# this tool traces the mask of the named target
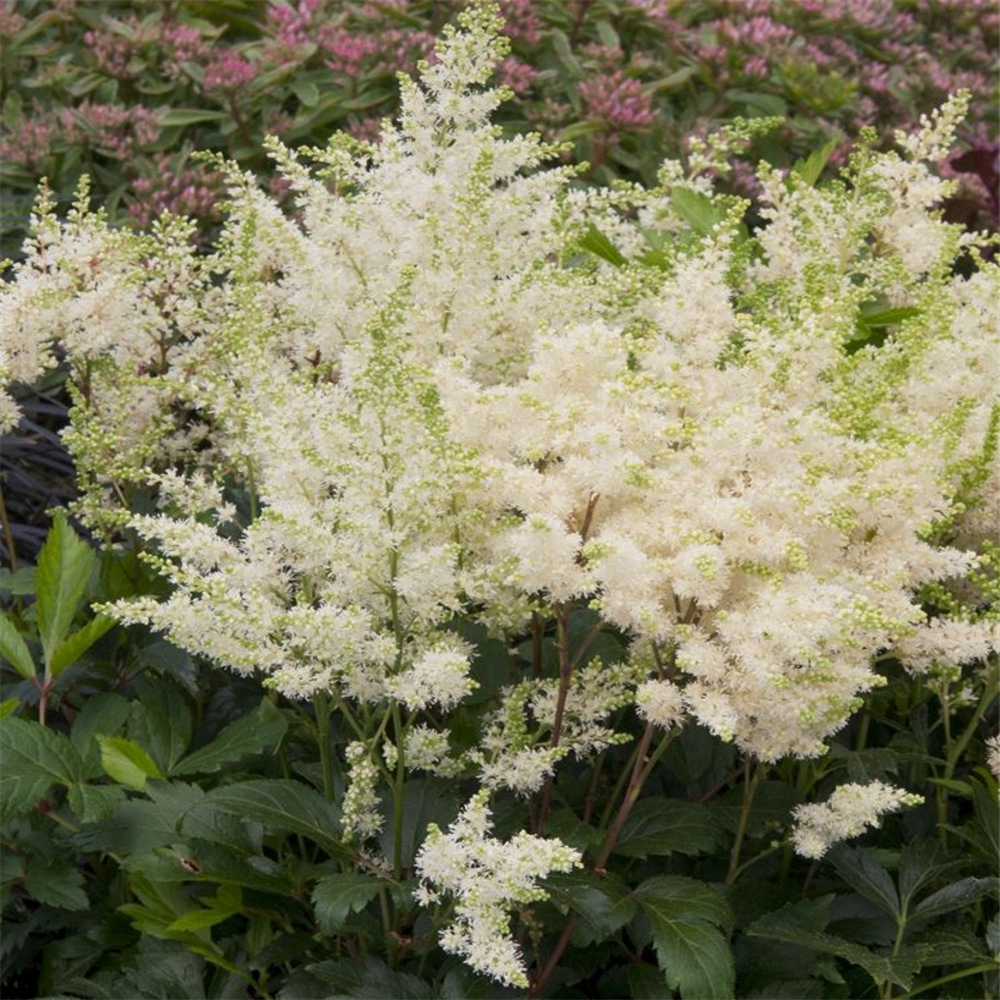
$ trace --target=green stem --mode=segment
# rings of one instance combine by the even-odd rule
[[[920,984],[908,992],[899,996],[894,1000],[909,1000],[916,995],[925,991],[968,976],[997,971],[998,967],[996,962],[982,964],[961,970],[928,982]]]
[[[871,717],[869,709],[865,709],[861,714],[859,727],[855,742],[855,751],[858,752],[865,750],[870,725]]]
[[[781,843],[777,843],[766,848],[752,858],[741,864],[734,875],[733,881],[739,878],[742,873],[762,859],[769,856],[777,851],[782,849],[785,845]]]
[[[324,793],[328,801],[334,801],[335,795],[334,768],[333,759],[330,744],[330,721],[332,713],[332,707],[329,697],[321,692],[314,695],[313,702],[316,718],[316,732],[322,770]]]
[[[392,702],[392,711],[394,730],[396,741],[396,772],[393,790],[394,818],[394,872],[397,880],[403,880],[403,832],[404,810],[405,762],[404,748],[405,731],[398,702]]]
[[[994,664],[991,668],[986,680],[982,694],[970,720],[957,740],[952,741],[951,736],[947,688],[941,696],[943,716],[945,724],[946,748],[946,761],[943,776],[946,781],[952,780],[958,764],[962,759],[967,747],[984,715],[994,700],[1000,693],[1000,666]],[[936,789],[936,800],[939,836],[943,843],[947,846],[948,833],[947,828],[948,788],[944,785],[939,784]]]
[[[983,693],[967,726],[948,754],[945,776],[951,778],[959,761],[962,759],[968,744],[985,713],[993,701],[1000,693],[1000,666],[994,665],[991,669],[986,682]]]
[[[669,745],[680,730],[676,727],[668,731],[652,755],[645,756],[651,743],[654,726],[648,724],[637,746],[629,780],[629,785],[614,822],[605,839],[599,853],[592,866],[595,874],[604,875],[606,865],[645,782]],[[563,930],[547,961],[531,985],[528,996],[537,997],[542,991],[546,983],[557,967],[560,959],[569,943],[576,921],[576,914],[571,914],[564,925]]]
[[[754,768],[752,760],[747,759],[743,799],[738,824],[730,857],[730,863],[725,882],[728,885],[732,884],[740,871],[740,857],[743,841],[745,837],[755,795],[766,769],[762,763]]]
[[[641,744],[637,744],[633,749],[624,766],[620,771],[619,776],[603,810],[599,826],[603,828],[607,827],[616,804],[628,781],[640,749]]]
[[[393,964],[391,959],[395,951],[395,941],[393,937],[393,922],[391,913],[389,897],[386,888],[383,887],[379,889],[379,897],[381,920],[385,937],[387,954],[390,958],[390,965]]]
[[[16,572],[18,565],[16,547],[4,499],[3,489],[0,489],[0,524],[8,551],[9,568],[12,572]]]
[[[565,707],[571,685],[574,662],[570,657],[569,644],[569,628],[570,606],[562,605],[557,610],[557,645],[559,665],[559,684],[550,740],[550,747],[557,748],[561,738]],[[534,834],[540,835],[549,813],[554,787],[554,777],[551,773],[545,781],[539,812],[535,825]]]

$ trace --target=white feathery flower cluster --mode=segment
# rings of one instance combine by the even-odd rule
[[[404,746],[406,766],[411,769],[422,770],[443,777],[455,777],[463,772],[465,766],[462,760],[451,756],[447,733],[437,731],[423,724],[415,724],[407,732]]]
[[[1000,734],[995,734],[987,738],[986,742],[987,754],[987,765],[996,779],[1000,782]]]
[[[684,716],[684,692],[668,680],[650,680],[639,685],[636,694],[636,707],[640,716],[648,722],[663,729],[669,729],[679,724]]]
[[[390,678],[386,683],[386,690],[389,695],[411,710],[419,710],[433,704],[445,710],[451,709],[477,686],[469,675],[470,664],[468,651],[444,646],[422,652],[403,673]]]
[[[798,805],[793,812],[796,824],[791,834],[791,839],[796,852],[805,858],[818,859],[835,843],[862,834],[867,828],[877,826],[883,814],[924,802],[922,796],[910,793],[880,781],[874,781],[867,784],[841,784],[824,803]]]
[[[249,178],[229,166],[231,209],[217,253],[195,255],[176,220],[146,234],[122,234],[80,207],[62,224],[42,197],[34,241],[0,296],[10,326],[2,379],[31,379],[52,362],[55,344],[95,376],[80,386],[68,440],[83,478],[82,513],[95,523],[123,526],[130,514],[106,499],[159,482],[162,513],[128,522],[154,547],[172,593],[162,602],[141,598],[114,606],[120,620],[147,623],[187,648],[302,699],[327,689],[368,704],[392,698],[414,713],[456,706],[472,689],[467,651],[441,642],[459,616],[514,634],[556,606],[589,605],[608,628],[675,653],[674,690],[653,687],[652,669],[615,679],[608,663],[569,690],[559,752],[588,753],[612,741],[605,696],[634,701],[640,683],[649,719],[689,716],[763,760],[819,754],[878,680],[872,655],[897,648],[915,671],[997,647],[987,615],[926,615],[921,594],[931,584],[961,592],[997,531],[993,512],[1000,497],[997,451],[1000,267],[969,244],[974,274],[952,273],[963,237],[932,208],[945,191],[930,162],[947,147],[965,102],[959,95],[894,154],[859,145],[841,181],[815,187],[797,174],[761,168],[764,225],[750,235],[740,224],[746,205],[667,165],[655,187],[573,192],[571,167],[543,168],[555,151],[535,135],[505,139],[487,120],[504,96],[487,81],[506,48],[496,7],[483,1],[466,9],[420,80],[404,84],[402,116],[373,148],[336,136],[325,150],[270,149],[297,202],[291,219]],[[547,742],[558,688],[541,677],[523,710],[524,734],[488,720],[474,761],[490,783],[535,788],[558,762]],[[222,498],[206,511],[216,481],[246,486],[260,512],[238,535]],[[709,202],[718,222],[695,234],[681,209],[693,197]],[[595,228],[617,247],[620,256],[580,253]]]
[[[580,853],[556,839],[536,837],[522,830],[506,843],[490,836],[489,792],[482,790],[466,805],[446,834],[433,823],[415,861],[421,884],[416,894],[419,902],[426,906],[446,895],[454,897],[454,919],[441,935],[440,942],[445,950],[461,956],[473,969],[511,986],[526,987],[528,982],[519,946],[510,936],[510,909],[547,898],[547,894],[536,882],[552,872],[567,872],[581,864]]]
[[[959,618],[938,618],[929,622],[926,627],[903,639],[897,644],[894,651],[909,670],[915,673],[924,673],[933,667],[951,669],[983,659],[991,653],[1000,652],[1000,635],[995,623],[992,628],[984,629],[981,623],[970,622]]]
[[[508,788],[520,795],[527,796],[539,790],[547,778],[553,774],[556,764],[570,751],[565,747],[536,746],[513,749],[502,748],[491,754],[489,759],[475,751],[471,758],[479,763],[479,779],[487,789]],[[489,738],[483,740],[483,745],[490,750]]]
[[[377,790],[379,771],[362,742],[353,742],[344,750],[349,769],[349,778],[342,804],[341,823],[345,839],[360,843],[378,834],[382,828],[384,820],[380,810],[380,802]]]

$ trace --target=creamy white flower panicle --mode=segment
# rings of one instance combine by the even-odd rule
[[[846,784],[839,786],[824,803],[798,805],[793,812],[795,826],[791,834],[791,839],[796,852],[806,858],[819,859],[834,843],[860,835],[868,828],[877,826],[883,814],[924,802],[923,796],[910,793],[880,781],[874,781],[867,784]]]
[[[570,191],[571,168],[543,169],[555,150],[531,135],[505,139],[488,119],[505,95],[488,80],[507,48],[495,6],[475,3],[447,33],[420,80],[403,82],[403,113],[375,148],[336,136],[326,148],[294,154],[273,141],[269,147],[297,199],[289,219],[251,178],[228,166],[230,213],[216,254],[198,255],[186,244],[187,223],[166,218],[148,235],[113,230],[81,201],[63,224],[43,194],[27,255],[4,290],[4,380],[31,380],[52,363],[56,346],[91,377],[79,383],[68,440],[86,489],[80,510],[95,524],[123,525],[130,492],[152,486],[160,491],[160,513],[132,519],[174,590],[164,602],[136,599],[113,609],[122,621],[145,621],[187,648],[301,698],[330,689],[366,703],[392,698],[411,712],[453,707],[472,690],[468,651],[442,645],[441,629],[465,612],[508,634],[557,604],[587,603],[609,624],[676,657],[675,689],[643,687],[643,712],[688,715],[762,759],[818,754],[877,680],[871,655],[893,649],[916,671],[950,656],[953,666],[997,648],[995,628],[982,614],[924,613],[921,593],[931,583],[961,595],[996,532],[999,267],[982,261],[969,277],[951,273],[959,249],[977,255],[976,241],[941,221],[933,206],[948,190],[931,167],[947,147],[967,100],[960,94],[890,154],[860,144],[842,179],[817,188],[800,176],[762,167],[764,225],[750,237],[740,226],[746,203],[713,195],[708,178],[667,163],[655,188]],[[578,713],[576,687],[567,702],[567,752],[607,745],[599,703]],[[539,752],[545,739],[509,745],[521,789],[533,787],[558,761]],[[234,480],[253,492],[260,514],[239,534],[220,485]],[[719,222],[692,238],[682,201],[711,199]],[[554,713],[554,686],[541,684],[527,709],[542,732]],[[624,261],[579,252],[594,227],[616,245]],[[489,723],[478,760],[498,776],[503,762]],[[628,676],[623,697],[660,678],[653,670]]]
[[[1000,782],[1000,734],[995,734],[987,738],[986,742],[987,754],[987,765],[996,779]]]
[[[446,833],[432,823],[415,863],[422,882],[415,896],[425,906],[449,896],[454,900],[454,919],[442,934],[439,941],[445,950],[461,956],[472,968],[511,986],[526,987],[528,982],[520,947],[510,936],[510,911],[520,905],[545,899],[548,895],[536,882],[552,872],[568,872],[582,863],[579,852],[554,838],[541,838],[522,831],[506,842],[490,837],[489,793],[485,789],[475,795]]]
[[[380,811],[380,801],[376,790],[379,776],[377,767],[371,758],[365,744],[356,741],[347,746],[345,755],[349,768],[349,778],[342,805],[341,823],[344,835],[348,840],[360,843],[378,834],[383,827],[383,817]]]

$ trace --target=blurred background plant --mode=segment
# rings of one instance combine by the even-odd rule
[[[321,143],[337,128],[371,140],[382,117],[394,115],[398,93],[395,76],[430,55],[433,36],[462,4],[462,0],[165,0],[159,3],[15,0],[0,8],[2,127],[3,252],[15,253],[22,239],[37,181],[47,176],[54,190],[68,195],[83,172],[92,174],[94,197],[117,218],[145,225],[161,210],[196,216],[208,227],[218,220],[219,178],[191,155],[198,150],[220,150],[248,169],[269,176],[262,138],[274,133],[291,146]],[[983,168],[996,160],[999,13],[992,0],[577,0],[503,0],[513,50],[501,68],[502,80],[514,93],[500,120],[510,130],[532,130],[573,143],[572,159],[591,163],[587,181],[654,180],[660,162],[734,117],[784,116],[783,129],[757,141],[752,154],[786,167],[827,138],[870,126],[887,139],[898,126],[908,130],[956,89],[967,88],[975,95],[964,143],[952,167],[963,180],[964,217],[979,226],[996,221],[996,197]],[[751,183],[746,166],[735,174],[735,185]],[[830,158],[834,167],[843,161],[843,148]]]

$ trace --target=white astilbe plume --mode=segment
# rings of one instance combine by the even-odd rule
[[[1000,734],[996,734],[987,738],[986,742],[987,756],[987,766],[996,779],[1000,782]]]
[[[379,833],[383,824],[377,788],[379,773],[364,744],[360,742],[353,742],[344,750],[349,769],[347,788],[343,797],[341,824],[346,839],[360,843]]]
[[[536,882],[552,872],[567,872],[581,864],[579,852],[556,839],[536,837],[522,830],[506,843],[490,836],[489,792],[483,789],[472,798],[446,833],[431,823],[427,837],[416,858],[416,868],[422,882],[415,895],[424,906],[450,895],[454,901],[454,920],[441,932],[440,943],[445,950],[461,956],[472,968],[510,986],[527,987],[528,982],[519,945],[510,936],[510,911],[522,905],[547,898],[547,894]]]
[[[80,206],[64,224],[41,201],[36,235],[0,304],[15,319],[5,340],[4,379],[32,380],[63,348],[79,374],[68,442],[84,480],[83,514],[95,524],[123,526],[136,491],[160,487],[159,512],[130,520],[172,588],[168,598],[122,601],[111,610],[123,621],[147,623],[186,648],[301,699],[327,690],[370,705],[390,698],[410,713],[450,711],[471,694],[471,656],[445,638],[463,616],[509,637],[558,609],[591,608],[602,625],[658,652],[660,664],[608,682],[570,686],[559,747],[549,746],[559,687],[542,675],[530,696],[509,690],[466,761],[488,785],[536,789],[567,754],[585,755],[613,741],[606,705],[633,702],[657,726],[691,718],[760,759],[818,755],[879,680],[872,657],[895,654],[912,671],[959,667],[998,647],[984,560],[996,540],[1000,268],[933,207],[948,191],[930,162],[948,148],[967,98],[959,94],[891,154],[860,143],[840,181],[814,186],[799,174],[761,168],[763,224],[751,236],[741,224],[746,203],[712,194],[710,181],[666,164],[655,188],[573,191],[570,168],[543,169],[555,150],[532,136],[504,138],[488,118],[504,97],[488,76],[507,51],[496,7],[483,1],[465,10],[421,78],[403,83],[401,117],[372,148],[336,136],[326,148],[292,153],[275,141],[268,145],[297,202],[291,218],[251,178],[226,166],[231,203],[217,253],[195,255],[175,219],[149,234],[121,234]],[[248,525],[235,525],[225,488],[246,489],[256,505]],[[716,222],[695,232],[688,222],[693,197]],[[515,733],[505,714],[513,697],[528,729]]]
[[[859,835],[869,828],[877,826],[883,814],[924,802],[922,796],[906,792],[880,781],[874,781],[867,784],[845,784],[838,787],[824,803],[798,805],[793,812],[795,823],[791,838],[795,851],[803,857],[814,859],[821,858],[833,844]]]

